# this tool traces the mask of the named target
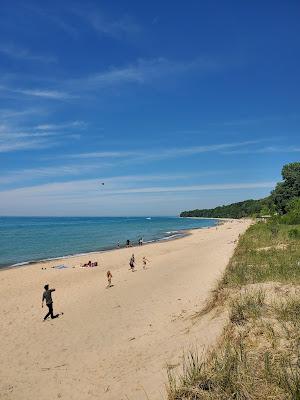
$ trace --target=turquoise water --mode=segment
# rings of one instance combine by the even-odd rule
[[[0,217],[0,267],[46,259],[76,254],[115,248],[119,240],[121,246],[125,245],[126,240],[136,243],[141,236],[145,242],[170,239],[180,236],[183,230],[214,226],[218,220],[194,219],[171,217],[151,217],[151,219],[144,217],[45,217]]]

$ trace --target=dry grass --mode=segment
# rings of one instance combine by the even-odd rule
[[[257,224],[250,227],[239,243],[225,274],[204,310],[198,314],[198,317],[221,306],[229,308],[229,322],[218,345],[204,358],[193,351],[184,357],[182,374],[175,376],[174,370],[169,369],[168,400],[193,400],[208,399],[263,400],[267,399],[278,400],[300,400],[300,295],[294,286],[300,282],[300,267],[298,263],[300,259],[299,241],[289,237],[286,227],[278,226],[273,230],[266,224]],[[269,248],[265,251],[256,251],[263,246]],[[276,280],[277,284],[265,283]],[[285,246],[277,246],[283,242]]]

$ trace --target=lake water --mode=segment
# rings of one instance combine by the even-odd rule
[[[194,219],[174,217],[50,217],[0,217],[0,267],[52,258],[58,258],[64,256],[116,248],[118,241],[122,247],[128,239],[135,244],[141,236],[145,242],[170,239],[180,236],[184,230],[214,226],[218,220],[202,219]]]

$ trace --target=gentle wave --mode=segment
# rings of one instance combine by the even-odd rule
[[[203,228],[216,225],[217,220],[206,220],[186,219],[175,217],[151,217],[151,222],[144,217],[45,217],[0,217],[0,268],[7,267],[16,267],[39,262],[59,260],[80,255],[85,256],[103,251],[116,249],[118,241],[122,248],[128,239],[132,244],[137,245],[139,238],[143,237],[144,243],[150,243],[162,240],[170,240],[182,235],[183,231],[192,229]]]

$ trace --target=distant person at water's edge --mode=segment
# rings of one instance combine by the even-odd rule
[[[60,315],[58,314],[54,315],[53,312],[53,307],[52,292],[56,291],[54,290],[56,289],[49,289],[49,285],[47,283],[44,287],[45,290],[44,290],[42,298],[42,307],[43,309],[44,300],[49,310],[47,314],[45,315],[44,320],[45,321],[50,315],[52,319],[56,318]]]

